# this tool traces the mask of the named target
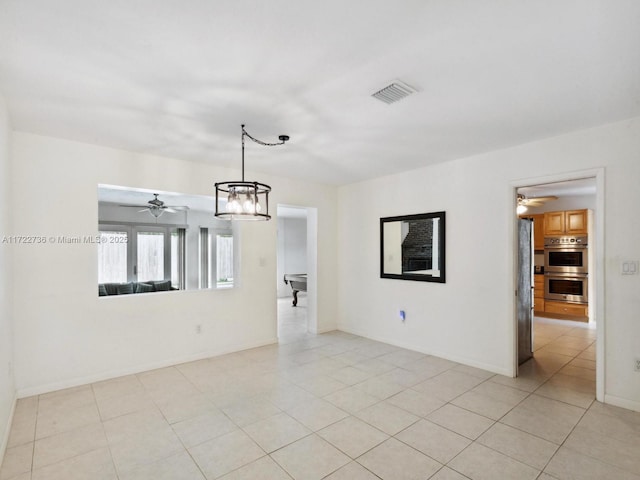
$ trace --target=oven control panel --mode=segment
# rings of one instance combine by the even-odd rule
[[[545,237],[544,242],[544,246],[568,246],[575,245],[586,246],[588,237],[586,236],[568,236],[566,237]]]

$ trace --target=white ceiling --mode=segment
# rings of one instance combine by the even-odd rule
[[[19,130],[143,152],[240,168],[240,124],[245,123],[250,134],[269,142],[286,132],[292,139],[286,146],[269,148],[247,144],[247,170],[337,184],[343,184],[519,144],[640,115],[640,3],[636,0],[541,0],[532,2],[500,0],[349,0],[299,1],[273,0],[141,0],[119,1],[77,0],[0,0],[0,92],[6,97],[13,126]],[[397,78],[419,89],[419,93],[388,106],[370,95]]]
[[[545,196],[553,196],[562,197],[573,196],[596,195],[596,182],[595,177],[575,180],[558,182],[527,187],[518,188],[517,192],[524,195],[528,198],[533,198]]]

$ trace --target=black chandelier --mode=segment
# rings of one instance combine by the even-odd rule
[[[280,134],[278,143],[269,143],[256,139],[246,132],[244,123],[243,123],[241,140],[242,146],[242,181],[231,181],[215,183],[216,199],[215,216],[225,219],[236,220],[270,220],[268,197],[271,190],[270,186],[259,182],[245,181],[244,165],[245,137],[247,137],[256,143],[265,146],[275,146],[282,145],[289,140],[289,136]],[[220,193],[226,194],[226,202],[225,211],[220,211]]]

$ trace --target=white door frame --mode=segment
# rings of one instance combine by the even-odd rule
[[[596,178],[596,209],[594,233],[595,237],[595,279],[595,308],[591,310],[595,313],[596,325],[596,399],[604,403],[605,393],[605,339],[606,329],[605,306],[605,234],[605,168],[590,169],[546,176],[522,179],[511,182],[511,198],[516,199],[517,188],[552,183],[589,178]],[[512,277],[512,292],[517,290],[517,216],[516,212],[517,202],[514,200],[511,212],[512,232],[511,249],[514,254],[514,269]],[[512,348],[512,354],[514,373],[518,372],[517,351],[517,300],[513,297],[513,312],[514,332]],[[590,249],[594,248],[590,239]]]
[[[306,211],[307,249],[307,292],[306,296],[307,302],[307,331],[314,334],[319,334],[317,308],[318,303],[317,294],[317,275],[318,241],[318,229],[317,208],[281,203],[276,204],[276,213],[279,207],[297,208]]]

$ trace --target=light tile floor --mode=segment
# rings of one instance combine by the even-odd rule
[[[278,298],[278,336],[280,344],[289,343],[312,337],[307,331],[307,300],[306,293],[300,292],[298,295],[298,305],[295,307],[292,306],[292,296]]]
[[[541,320],[535,322],[535,358],[521,368],[521,376],[514,379],[337,331],[315,336],[298,331],[287,338],[287,343],[258,348],[19,400],[0,480],[96,480],[311,479],[352,480],[391,479],[640,479],[640,414],[594,402],[594,331],[570,324]]]

